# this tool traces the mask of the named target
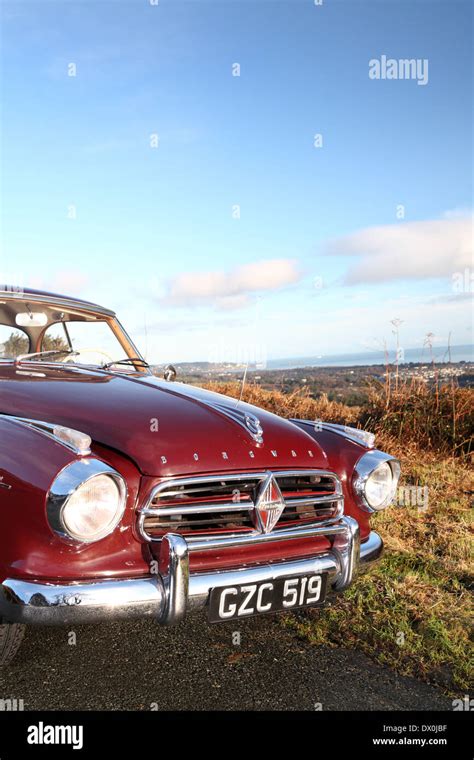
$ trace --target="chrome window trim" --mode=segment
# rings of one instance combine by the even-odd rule
[[[15,292],[0,290],[0,297],[2,300],[21,301],[28,303],[32,302],[39,303],[72,309],[78,311],[99,314],[110,317],[115,317],[114,311],[90,302],[77,301],[73,299],[54,296],[48,296],[44,294],[34,294],[22,291]]]
[[[97,459],[91,458],[77,460],[65,466],[55,478],[48,492],[46,500],[46,509],[48,522],[52,530],[63,539],[75,544],[73,545],[94,543],[111,534],[121,522],[126,506],[128,491],[124,478],[114,469],[107,464]],[[81,539],[73,537],[67,530],[62,519],[63,512],[70,498],[79,486],[96,476],[104,474],[112,478],[118,487],[121,504],[114,523],[109,526],[93,538],[89,539]]]
[[[28,303],[43,304],[48,307],[54,307],[78,313],[81,315],[90,315],[94,317],[103,317],[109,322],[116,325],[130,347],[135,357],[145,360],[144,358],[118,318],[115,311],[87,301],[77,301],[70,298],[52,295],[50,296],[43,294],[34,294],[22,291],[17,292],[0,290],[0,298],[2,301],[23,302]],[[141,373],[149,375],[153,374],[150,368],[143,368]],[[72,363],[70,366],[93,366],[97,369],[101,368],[97,365],[81,365]],[[112,330],[119,344],[124,348],[122,342]],[[53,324],[57,322],[52,322],[46,326],[45,331]],[[50,362],[56,365],[59,362]],[[128,355],[127,349],[124,349],[126,354]]]
[[[368,502],[365,495],[365,486],[369,477],[380,464],[387,462],[392,470],[392,477],[396,479],[397,483],[400,475],[400,463],[398,459],[379,450],[371,450],[363,454],[355,466],[352,478],[352,487],[357,499],[359,506],[371,514],[382,510],[390,505],[393,500],[393,495],[389,495],[377,509],[373,508]]]
[[[134,342],[127,331],[124,327],[120,320],[114,315],[114,322],[115,322],[135,353],[135,357],[144,361],[146,361]],[[144,370],[143,374],[154,375],[150,367],[145,367],[146,373]]]

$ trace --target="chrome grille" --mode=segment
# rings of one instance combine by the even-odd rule
[[[179,533],[190,543],[222,539],[227,543],[230,538],[252,537],[259,534],[254,515],[257,492],[262,482],[269,474],[264,472],[199,477],[164,481],[155,487],[147,504],[139,513],[138,525],[141,536],[148,541],[158,541],[168,532]],[[320,470],[290,471],[274,471],[273,475],[279,486],[286,505],[281,517],[272,532],[302,529],[342,515],[343,501],[340,481],[335,474]]]

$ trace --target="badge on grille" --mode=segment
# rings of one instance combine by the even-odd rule
[[[279,487],[271,472],[270,472],[262,483],[258,494],[255,506],[256,526],[263,533],[269,533],[274,527],[278,521],[285,507],[285,503]]]

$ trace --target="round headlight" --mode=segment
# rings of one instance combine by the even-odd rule
[[[366,454],[360,459],[355,468],[354,488],[363,506],[370,511],[376,511],[386,508],[393,500],[396,492],[400,470],[399,462],[380,451],[373,451]]]
[[[83,460],[72,463],[60,473],[54,482],[48,495],[47,505],[48,517],[51,527],[61,535],[83,542],[97,541],[112,532],[119,522],[123,514],[126,500],[126,487],[123,478],[114,470],[98,460]]]
[[[382,462],[372,473],[368,478],[365,485],[365,496],[370,506],[374,509],[379,509],[383,505],[392,494],[393,479],[391,467],[387,462]]]
[[[71,536],[80,540],[96,540],[114,528],[117,523],[117,514],[121,507],[121,496],[117,483],[104,473],[93,477],[78,487],[65,504],[62,514],[62,519],[65,529]]]

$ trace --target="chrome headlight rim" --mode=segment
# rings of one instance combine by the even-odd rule
[[[357,497],[359,506],[369,513],[376,513],[388,507],[394,500],[400,474],[400,463],[397,458],[378,450],[372,450],[364,454],[358,461],[355,466],[352,482],[353,489]],[[372,474],[384,463],[389,465],[392,474],[393,486],[387,496],[380,504],[375,507],[369,503],[366,493],[366,484]]]
[[[92,458],[84,458],[73,462],[65,466],[55,478],[48,492],[46,502],[46,509],[48,522],[52,530],[64,540],[75,545],[95,543],[111,534],[121,522],[125,510],[128,494],[127,486],[123,477],[113,468],[100,460]],[[78,488],[99,475],[105,475],[111,478],[117,487],[119,496],[119,505],[113,521],[92,537],[78,537],[71,534],[66,527],[63,517],[64,511],[70,499],[76,492]]]

